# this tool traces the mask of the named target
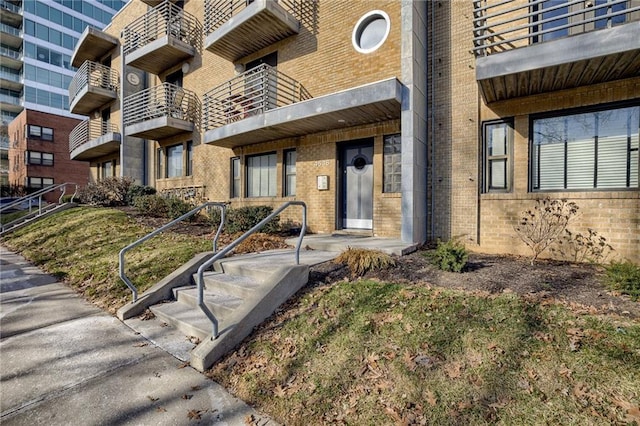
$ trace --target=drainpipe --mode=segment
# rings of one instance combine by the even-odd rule
[[[430,216],[431,220],[431,239],[433,239],[435,235],[435,179],[436,175],[435,170],[435,156],[434,152],[435,146],[435,116],[434,112],[435,106],[435,60],[434,56],[435,52],[435,2],[429,2],[431,7],[431,71],[431,91],[430,95],[431,99],[431,109],[430,113],[431,123],[431,150],[430,154],[431,174],[431,182],[430,186],[431,196]]]
[[[124,123],[124,97],[126,80],[126,76],[125,72],[126,70],[124,50],[124,46],[122,42],[120,44],[121,70],[120,71],[121,84],[120,87],[120,97],[119,101],[120,111],[120,126],[121,134],[120,157],[120,178],[124,177],[124,167],[125,163],[124,156],[126,139]],[[121,35],[121,40],[123,37],[122,32]]]

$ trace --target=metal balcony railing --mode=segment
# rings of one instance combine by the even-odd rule
[[[247,71],[205,93],[203,103],[203,131],[219,127],[254,115],[261,114],[269,110],[312,98],[306,89],[297,81],[280,72],[268,65],[264,64]]]
[[[19,83],[23,82],[22,81],[22,73],[19,71],[15,72],[11,72],[4,70],[0,70],[0,78],[7,80],[13,81]]]
[[[108,133],[119,133],[118,127],[114,124],[100,121],[85,120],[76,126],[69,134],[69,152],[73,152],[77,148],[90,141],[98,138]]]
[[[200,103],[195,93],[178,86],[168,83],[163,84],[144,90],[129,96],[124,99],[124,122],[126,126],[166,116],[176,118],[196,124],[199,124]]]
[[[69,86],[69,99],[71,104],[81,90],[88,86],[105,89],[117,92],[119,87],[119,75],[117,71],[102,64],[86,60],[77,71]]]
[[[151,9],[144,15],[137,19],[123,29],[124,47],[124,55],[128,54],[162,37],[167,36],[175,38],[193,47],[200,51],[202,46],[202,27],[198,20],[192,15],[167,0],[156,7]]]
[[[10,104],[17,106],[22,106],[23,104],[23,98],[19,96],[18,97],[10,95],[4,94],[0,94],[0,102],[2,102]]]
[[[580,0],[569,0],[562,2],[555,0],[474,0],[474,52],[476,57],[483,56],[575,34],[606,28],[640,19],[640,4],[627,0],[610,0],[606,2],[599,2]]]
[[[3,23],[0,23],[0,32],[2,32],[13,35],[17,37],[22,37],[22,30]]]
[[[16,50],[7,47],[1,46],[0,47],[0,55],[18,60],[21,59],[22,55],[22,51]]]
[[[18,5],[9,2],[5,0],[0,0],[0,8],[10,11],[17,14],[22,14],[22,8]]]
[[[208,35],[213,32],[247,7],[251,3],[246,0],[205,0],[204,7],[205,8],[204,15],[205,19],[204,24],[204,34]],[[299,3],[306,0],[277,0],[280,5],[298,20],[300,19],[302,5]],[[270,1],[277,1],[275,0],[267,0]]]

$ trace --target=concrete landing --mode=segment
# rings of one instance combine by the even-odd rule
[[[307,247],[313,250],[319,250],[339,253],[346,250],[350,247],[355,248],[361,248],[381,251],[386,253],[400,256],[408,254],[416,250],[419,245],[414,243],[405,243],[398,239],[359,235],[354,235],[339,233],[334,234],[320,234],[306,235],[303,240],[302,247]],[[286,239],[287,244],[295,245],[297,238]]]

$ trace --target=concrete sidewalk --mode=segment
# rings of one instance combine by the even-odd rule
[[[275,425],[273,421],[232,396],[223,388],[146,340],[118,320],[86,302],[67,287],[28,263],[24,258],[0,246],[0,424],[5,425],[67,425],[71,424],[94,425],[174,425],[203,424],[244,425],[248,424]]]

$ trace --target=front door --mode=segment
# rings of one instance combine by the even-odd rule
[[[366,140],[356,144],[350,144],[341,149],[342,187],[342,229],[373,229],[373,140]]]

